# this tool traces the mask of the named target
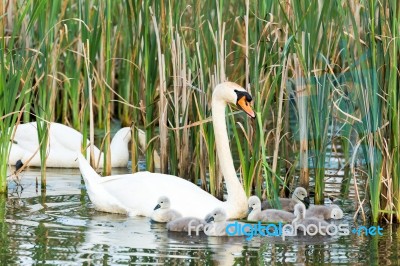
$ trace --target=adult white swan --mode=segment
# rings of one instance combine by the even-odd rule
[[[81,151],[83,135],[78,131],[65,125],[57,123],[51,123],[49,130],[49,140],[46,167],[77,168],[79,165],[76,159],[76,154]],[[19,159],[24,163],[28,162],[28,166],[41,166],[40,160],[39,145],[36,122],[21,124],[17,126],[13,142],[11,148],[8,163],[14,166]],[[111,167],[126,167],[129,159],[129,155],[128,144],[131,139],[130,127],[126,127],[120,129],[113,137],[110,148],[111,156]],[[103,161],[102,152],[95,146],[93,151],[97,162],[99,162],[99,167],[103,168]],[[139,143],[143,149],[145,146],[145,132],[139,131]],[[155,152],[155,161],[156,167],[159,167],[159,157]],[[29,163],[28,161],[33,156]],[[89,154],[89,148],[87,153]]]
[[[184,216],[191,216],[203,219],[209,212],[218,207],[224,209],[229,219],[242,218],[247,216],[247,198],[243,188],[237,177],[231,154],[226,126],[225,111],[227,103],[236,104],[250,116],[256,117],[249,103],[253,98],[240,86],[231,82],[220,83],[215,87],[212,98],[212,113],[216,147],[221,169],[225,180],[228,196],[225,202],[220,201],[191,182],[176,176],[146,172],[140,172],[133,174],[100,177],[82,156],[78,154],[80,170],[85,182],[88,194],[96,209],[107,212],[128,214],[132,216],[138,215],[150,217],[155,203],[160,196],[167,196],[174,204],[174,209]]]

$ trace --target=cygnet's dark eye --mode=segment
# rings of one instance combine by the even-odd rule
[[[164,201],[160,202],[163,203],[163,202]]]

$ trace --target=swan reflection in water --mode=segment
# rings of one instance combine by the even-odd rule
[[[209,237],[201,232],[197,237],[194,233],[190,237],[187,232],[171,232],[167,230],[165,223],[157,223],[151,222],[149,218],[143,217],[126,217],[122,215],[96,212],[96,215],[87,221],[85,233],[85,241],[79,249],[82,251],[97,253],[94,247],[101,247],[100,250],[107,249],[110,253],[114,250],[119,255],[118,250],[125,249],[129,249],[129,256],[155,258],[158,263],[162,263],[164,261],[173,262],[175,257],[177,263],[182,262],[182,259],[205,260],[211,260],[219,265],[233,265],[235,257],[242,256],[243,244],[247,241],[242,237]],[[107,254],[111,256],[114,254]]]

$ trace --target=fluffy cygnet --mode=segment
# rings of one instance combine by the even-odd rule
[[[286,211],[273,209],[270,209],[262,211],[261,208],[261,203],[260,199],[256,196],[251,196],[248,200],[248,207],[249,212],[247,220],[252,221],[275,222],[292,222],[295,217],[296,216],[292,213]]]
[[[306,217],[308,218],[312,217],[320,219],[328,220],[329,219],[342,219],[343,217],[343,212],[340,208],[340,207],[334,204],[328,206],[318,205],[312,205],[306,212]]]
[[[327,231],[330,224],[325,221],[324,220],[312,217],[313,218],[306,218],[306,209],[304,205],[305,204],[299,203],[295,205],[294,210],[295,208],[294,213],[296,217],[292,222],[292,225],[296,228],[301,231],[305,231],[306,228],[309,227],[309,231],[313,233],[314,232],[315,234],[315,229],[320,228],[320,231],[317,232],[320,233],[324,235],[327,235]]]
[[[196,230],[201,231],[203,231],[205,223],[207,222],[203,219],[201,219],[194,217],[183,217],[171,221],[167,223],[166,227],[168,231],[183,232],[188,232],[189,230],[195,232]]]
[[[282,208],[282,210],[292,212],[294,211],[294,206],[298,203],[302,203],[306,205],[304,206],[309,206],[310,202],[309,198],[307,195],[307,190],[302,187],[297,187],[294,191],[292,195],[292,198],[279,198],[280,204]],[[272,207],[271,203],[269,201],[266,201],[262,202],[262,210],[269,209],[273,208]]]
[[[178,212],[170,208],[171,204],[169,198],[164,196],[163,196],[158,199],[158,200],[153,212],[151,216],[151,219],[156,222],[165,223],[166,223],[179,218],[183,216]]]

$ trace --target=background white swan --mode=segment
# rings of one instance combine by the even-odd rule
[[[252,117],[256,116],[248,103],[253,99],[244,89],[235,83],[227,82],[215,86],[212,99],[212,110],[216,147],[221,169],[225,180],[228,195],[227,201],[223,202],[203,190],[196,185],[179,177],[170,175],[146,172],[105,177],[100,177],[82,156],[78,154],[80,170],[85,182],[90,199],[98,210],[109,212],[124,213],[131,215],[141,215],[149,217],[153,210],[154,204],[160,196],[166,195],[174,204],[174,209],[184,216],[191,216],[199,218],[205,217],[212,209],[219,207],[225,210],[229,219],[245,217],[247,212],[247,198],[235,170],[230,149],[226,126],[225,111],[227,103],[236,104]]]
[[[76,157],[76,153],[81,151],[83,136],[79,131],[65,125],[57,123],[50,123],[49,134],[48,155],[46,163],[46,167],[75,168],[79,167]],[[21,124],[17,126],[14,139],[11,148],[8,163],[14,166],[19,159],[24,163],[28,163],[29,166],[41,166],[40,160],[39,145],[36,122]],[[130,127],[120,128],[113,138],[110,146],[111,158],[111,167],[126,167],[129,159],[129,155],[128,144],[131,139]],[[103,153],[94,145],[94,154],[96,159],[96,163],[99,162],[99,167],[103,168]],[[138,135],[139,137],[139,144],[143,150],[145,147],[145,133],[139,129]],[[155,166],[159,169],[159,156],[155,151]],[[89,149],[87,149],[87,154],[89,159]],[[34,154],[34,156],[29,162],[28,161]]]

